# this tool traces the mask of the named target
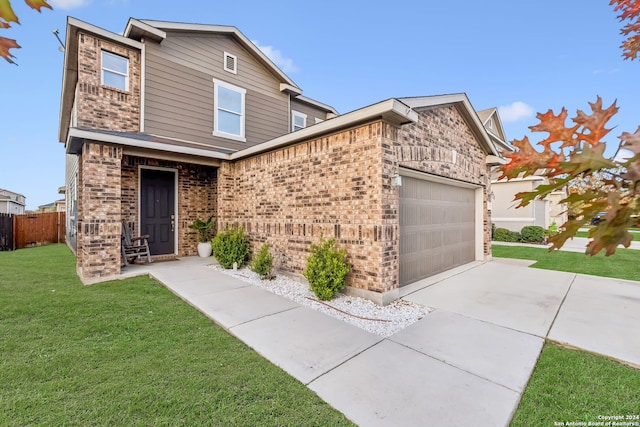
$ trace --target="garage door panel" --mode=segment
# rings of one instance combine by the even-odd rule
[[[469,262],[475,260],[475,190],[403,176],[403,183],[400,189],[400,285],[402,286]]]

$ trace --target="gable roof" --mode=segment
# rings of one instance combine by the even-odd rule
[[[487,132],[492,138],[500,150],[501,151],[513,151],[516,149],[507,142],[506,134],[505,134],[498,111],[497,107],[493,107],[485,110],[478,111],[478,115]]]
[[[494,140],[487,131],[465,93],[430,96],[397,98],[412,109],[421,108],[428,108],[443,107],[449,105],[454,106],[463,117],[478,140],[485,151],[491,155],[499,156],[499,150],[496,148]]]
[[[229,26],[202,24],[183,23],[151,20],[138,20],[130,17],[125,30],[124,36],[131,39],[139,41],[143,38],[149,38],[160,43],[167,37],[166,31],[174,31],[229,35],[242,45],[243,47],[273,74],[279,79],[281,84],[280,89],[299,96],[303,92],[292,79],[291,79],[252,42],[239,30],[234,26]]]

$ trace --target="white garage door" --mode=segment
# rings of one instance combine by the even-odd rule
[[[475,260],[475,189],[466,188],[403,176],[400,192],[400,287],[449,269]]]

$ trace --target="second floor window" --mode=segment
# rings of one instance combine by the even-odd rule
[[[238,140],[245,141],[245,98],[246,90],[227,83],[222,81],[214,80],[214,135]]]
[[[302,129],[306,127],[306,123],[307,115],[299,112],[295,111],[292,110],[292,131],[296,131]]]
[[[102,84],[111,87],[125,91],[129,91],[129,60],[127,58],[104,51],[102,51]]]

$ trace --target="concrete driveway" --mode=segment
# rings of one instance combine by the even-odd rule
[[[528,261],[498,260],[455,271],[451,276],[425,282],[428,286],[413,292],[403,298],[434,308],[431,314],[395,335],[384,339],[206,267],[211,260],[190,258],[176,262],[153,265],[149,272],[174,292],[268,359],[298,379],[357,424],[364,426],[400,426],[449,425],[508,426],[546,338],[640,365],[640,341],[635,339],[640,323],[640,283],[528,268]]]

